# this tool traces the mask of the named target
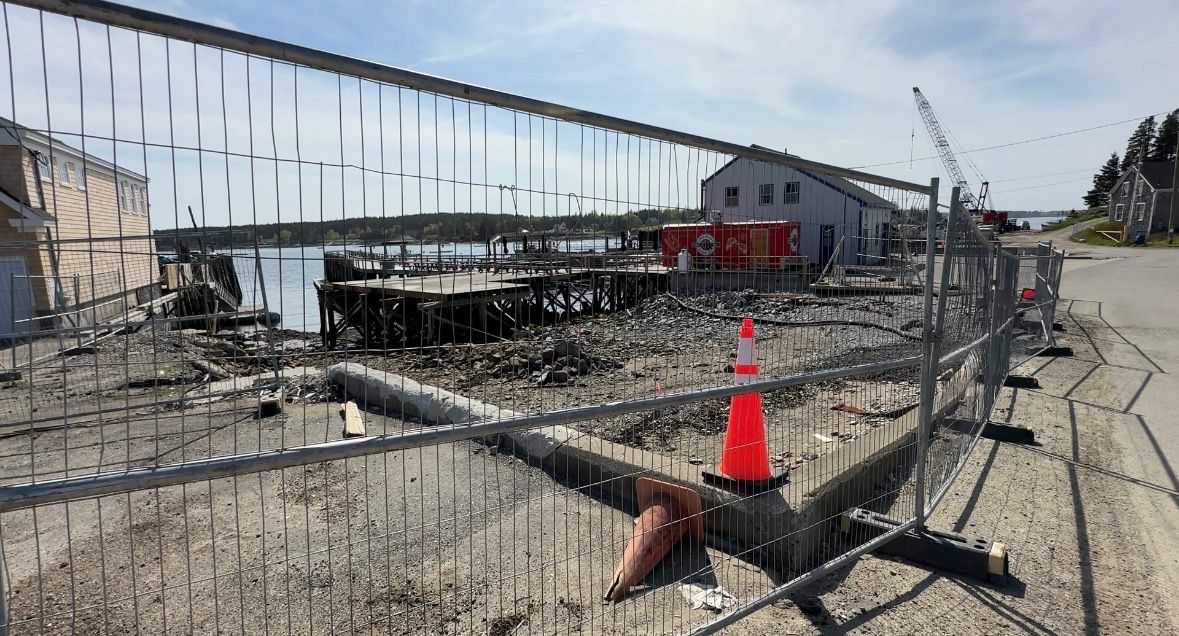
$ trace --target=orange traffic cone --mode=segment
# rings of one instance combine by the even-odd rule
[[[617,567],[611,584],[605,595],[605,599],[617,602],[625,598],[632,587],[642,581],[658,564],[678,541],[686,534],[697,540],[704,540],[701,498],[698,493],[688,488],[648,478],[638,478],[636,482],[637,500],[640,505],[640,514],[634,526],[631,538]]]
[[[754,392],[732,396],[721,463],[714,471],[704,471],[705,482],[743,493],[754,493],[772,490],[787,482],[788,473],[772,470],[770,466],[761,395]],[[734,371],[734,384],[740,384],[757,380],[758,371],[752,319],[746,318],[742,324],[739,336],[738,356]]]

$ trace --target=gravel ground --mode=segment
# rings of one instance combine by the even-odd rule
[[[671,297],[662,295],[628,312],[528,330],[515,342],[356,357],[357,361],[374,368],[407,374],[417,380],[522,412],[595,404],[704,387],[731,384],[739,320],[712,317],[684,308]],[[908,296],[866,299],[829,299],[793,294],[766,295],[726,292],[684,298],[690,306],[725,315],[754,317],[762,376],[833,368],[916,353],[916,343],[895,333],[856,326],[784,327],[771,321],[811,322],[840,320],[873,321],[920,337],[919,298]],[[917,402],[917,372],[915,368],[850,380],[816,383],[769,392],[764,395],[767,431],[772,453],[782,466],[796,466],[891,419],[875,414],[901,410]],[[617,442],[654,451],[694,463],[715,462],[719,454],[728,413],[727,399],[645,413],[597,419],[573,425],[580,430]],[[847,403],[867,412],[855,415],[830,409]]]

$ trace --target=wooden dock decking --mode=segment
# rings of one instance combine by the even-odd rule
[[[509,295],[520,292],[528,293],[531,289],[528,283],[513,282],[512,278],[499,274],[490,274],[482,272],[439,274],[411,277],[368,279],[329,283],[332,288],[351,290],[355,293],[374,293],[398,297],[411,297],[429,300],[447,300],[457,297]]]
[[[321,311],[321,336],[326,346],[335,346],[340,336],[350,327],[360,333],[368,347],[391,347],[464,341],[475,342],[509,338],[517,327],[534,322],[552,323],[582,314],[613,311],[634,305],[647,296],[666,290],[669,268],[648,262],[633,264],[610,263],[601,268],[577,266],[507,269],[503,271],[471,270],[421,275],[337,281],[320,280],[315,283]]]

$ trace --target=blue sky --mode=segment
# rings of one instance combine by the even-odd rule
[[[551,101],[741,143],[783,148],[807,158],[847,166],[902,162],[869,170],[917,182],[944,175],[931,146],[913,106],[911,86],[919,85],[962,148],[977,148],[1124,120],[1179,107],[1179,84],[1169,60],[1179,59],[1179,8],[1171,1],[1044,0],[964,2],[886,0],[867,2],[628,2],[608,0],[594,3],[510,2],[325,2],[300,0],[284,3],[167,0],[134,4],[157,11]],[[1133,123],[969,156],[991,182],[995,205],[1001,209],[1053,209],[1077,207],[1093,172],[1112,151],[1121,152]],[[1138,17],[1109,21],[1111,15]]]

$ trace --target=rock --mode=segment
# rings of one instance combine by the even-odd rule
[[[559,357],[565,357],[570,356],[576,358],[581,356],[580,347],[575,343],[568,341],[559,341],[554,346],[555,355]]]
[[[567,371],[554,369],[554,370],[550,372],[550,378],[552,382],[557,383],[563,383],[568,382],[570,376]]]
[[[725,373],[731,373],[735,372],[735,366],[731,364],[726,364],[723,370],[724,370]]]

